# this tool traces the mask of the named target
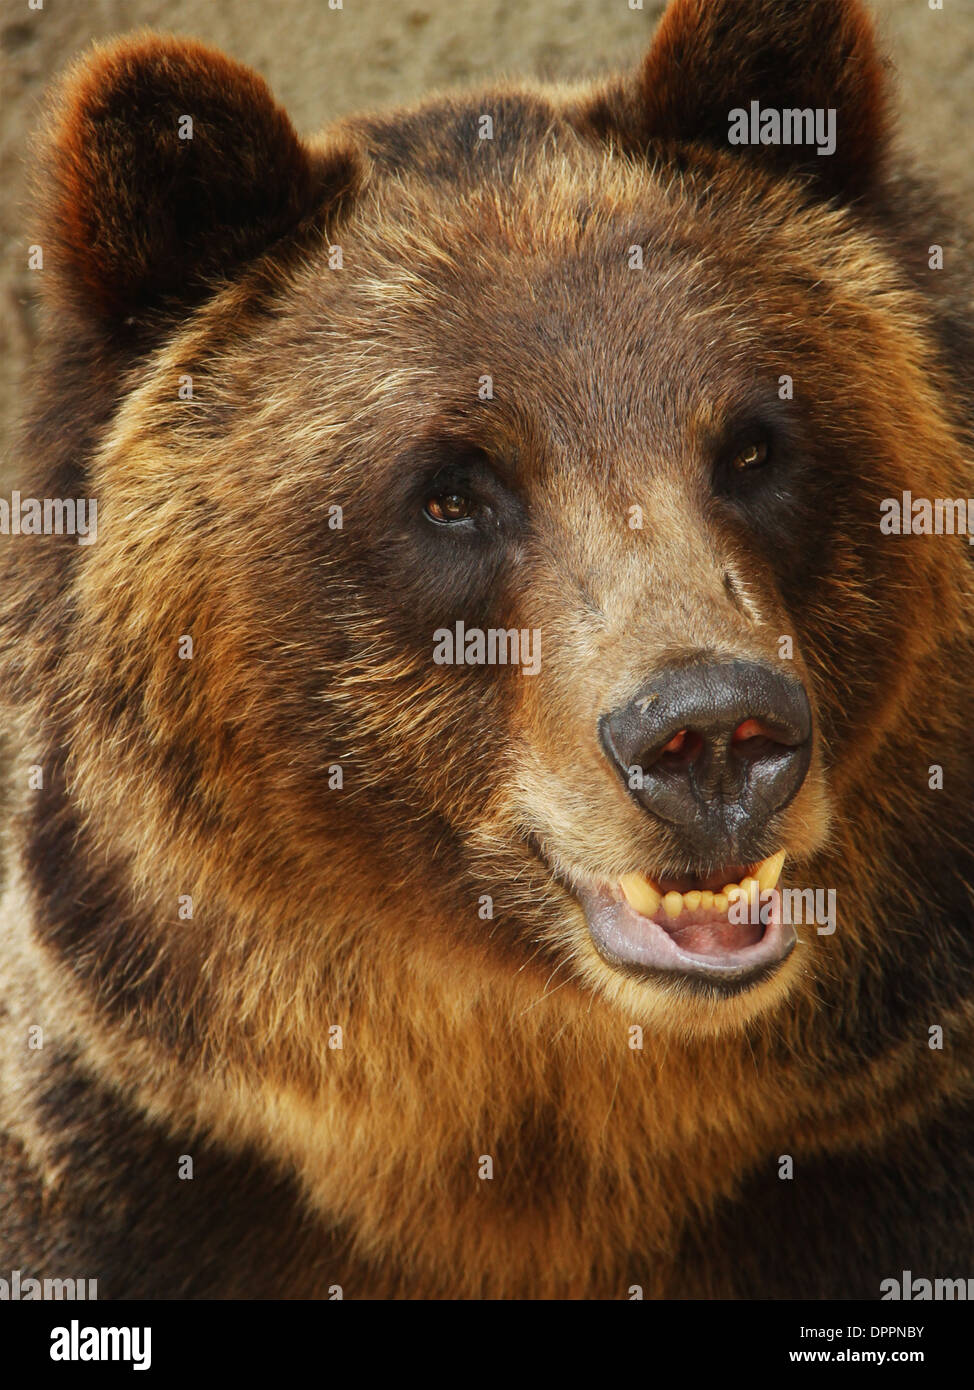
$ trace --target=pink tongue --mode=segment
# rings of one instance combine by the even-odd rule
[[[761,923],[730,923],[726,917],[717,916],[700,911],[683,913],[672,926],[668,920],[662,924],[665,931],[683,951],[697,955],[719,955],[756,944],[763,938],[766,928]]]

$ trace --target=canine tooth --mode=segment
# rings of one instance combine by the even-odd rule
[[[657,912],[662,901],[662,896],[642,874],[632,873],[621,876],[620,887],[628,903],[641,915],[651,917]]]
[[[713,905],[714,909],[721,913],[726,912],[729,906],[729,899],[724,893],[715,895]]]
[[[776,887],[781,874],[785,858],[785,852],[781,851],[762,862],[757,868],[755,872],[761,891],[767,891]]]
[[[679,916],[683,909],[683,896],[679,893],[675,892],[671,892],[666,894],[662,901],[664,909],[667,915],[672,918]]]
[[[699,908],[701,904],[702,894],[698,891],[692,891],[683,895],[684,904],[687,910],[695,910]]]
[[[701,907],[705,909],[712,909],[714,905],[714,900],[715,894],[711,891],[705,891],[700,894],[701,900]]]

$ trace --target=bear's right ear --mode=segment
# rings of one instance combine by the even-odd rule
[[[232,270],[302,227],[328,222],[357,187],[363,170],[355,149],[339,146],[314,153],[302,143],[261,77],[219,52],[192,41],[151,35],[99,47],[66,75],[47,130],[40,168],[40,199],[47,218],[43,241],[60,298],[109,325],[137,321],[142,313],[169,307],[183,309],[201,300]]]

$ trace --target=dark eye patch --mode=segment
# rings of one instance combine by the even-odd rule
[[[800,436],[794,403],[775,400],[754,409],[745,409],[735,416],[729,417],[710,439],[708,449],[712,462],[714,491],[719,495],[733,497],[775,480],[780,483],[787,473],[790,461],[800,454]]]
[[[500,464],[480,445],[448,439],[428,442],[419,460],[410,505],[429,533],[438,534],[451,533],[460,538],[474,532],[487,536],[511,530],[519,525],[524,516],[523,505],[504,480]]]

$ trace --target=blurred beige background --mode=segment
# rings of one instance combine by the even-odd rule
[[[37,122],[38,108],[48,81],[92,41],[144,26],[202,38],[261,70],[301,131],[311,131],[344,112],[411,101],[430,89],[503,74],[527,73],[551,79],[578,77],[633,63],[647,44],[664,0],[644,0],[641,12],[629,9],[629,0],[343,0],[342,10],[329,9],[328,0],[43,0],[42,9],[31,9],[27,0],[0,0],[0,53],[3,65],[0,140],[4,194],[0,216],[2,267],[0,331],[0,483],[8,486],[17,474],[10,452],[22,373],[29,368],[34,322],[27,257],[29,213],[24,203],[25,138]],[[873,0],[899,80],[903,138],[942,180],[974,206],[972,91],[974,87],[974,0],[943,0],[943,11],[931,11],[928,0]]]

